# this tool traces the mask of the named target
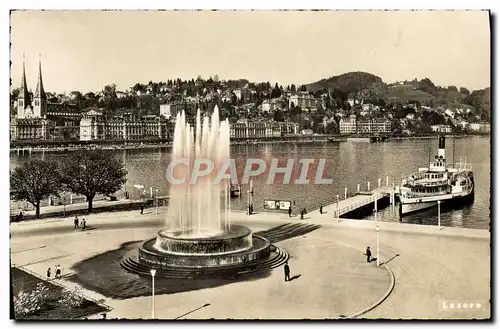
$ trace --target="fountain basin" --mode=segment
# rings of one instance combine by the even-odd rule
[[[165,253],[188,256],[195,256],[212,255],[230,253],[246,250],[252,248],[253,242],[251,230],[246,227],[238,225],[232,225],[227,231],[214,233],[212,232],[195,231],[188,229],[178,229],[173,231],[165,230],[159,231],[155,243],[153,247],[161,253]]]
[[[214,248],[212,253],[195,254],[184,252],[180,253],[176,252],[162,251],[155,248],[156,238],[147,241],[139,248],[138,259],[140,263],[156,268],[168,269],[174,267],[190,268],[219,267],[225,267],[248,263],[268,258],[270,254],[271,244],[268,240],[263,237],[252,235],[249,229],[240,231],[245,235],[238,235],[232,238],[221,236],[219,240],[214,237],[208,238],[204,240],[185,239],[170,239],[180,248],[198,250],[201,246]],[[233,247],[237,245],[241,246],[242,242],[246,247],[237,249]],[[221,252],[220,247],[227,251]],[[248,243],[251,238],[251,245]]]

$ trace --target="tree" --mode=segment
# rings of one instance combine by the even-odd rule
[[[274,112],[273,120],[274,118],[274,121],[280,121],[280,122],[284,121],[284,115],[282,111],[278,109]]]
[[[465,95],[469,95],[470,93],[470,92],[467,88],[463,87],[460,88],[460,93]]]
[[[62,181],[67,189],[76,194],[84,195],[88,203],[88,213],[92,212],[92,204],[94,197],[98,194],[109,195],[119,190],[126,181],[127,172],[122,161],[114,157],[103,151],[88,151],[81,152],[74,156],[68,158],[62,169]]]
[[[438,96],[438,90],[437,88],[431,80],[427,78],[423,78],[418,84],[418,89],[426,92],[434,96]]]
[[[57,196],[62,189],[61,178],[59,174],[55,168],[57,168],[57,163],[53,162],[38,160],[32,160],[13,170],[11,177],[10,188],[13,194],[14,200],[25,200],[32,204],[35,208],[35,218],[40,218],[40,203],[42,200],[51,196]]]
[[[16,101],[18,97],[20,92],[20,88],[14,88],[13,90],[12,88],[11,95],[11,102],[12,102]]]

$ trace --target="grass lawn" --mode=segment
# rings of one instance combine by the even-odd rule
[[[76,308],[67,307],[57,302],[62,297],[63,287],[60,286],[39,278],[18,268],[11,267],[11,280],[13,296],[16,296],[21,291],[28,293],[35,289],[38,283],[43,283],[48,289],[48,297],[46,303],[42,309],[35,314],[27,316],[19,315],[15,315],[16,320],[63,320],[80,318],[101,312],[108,311],[105,307],[97,304],[93,301],[85,299],[80,307]]]

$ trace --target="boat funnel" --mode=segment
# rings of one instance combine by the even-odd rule
[[[445,138],[444,136],[440,136],[439,139],[439,143],[438,154],[439,158],[445,159]]]

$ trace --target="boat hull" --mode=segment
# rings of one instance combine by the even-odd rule
[[[411,203],[405,204],[401,203],[400,206],[400,214],[404,216],[413,213],[427,209],[434,207],[438,207],[436,202],[423,202],[421,203]]]
[[[409,202],[403,199],[400,199],[401,201],[399,209],[400,215],[401,217],[404,216],[421,211],[435,207],[437,207],[437,200],[441,201],[441,206],[444,211],[444,208],[452,207],[453,208],[471,203],[474,201],[474,190],[472,189],[470,193],[464,195],[460,195],[450,198],[438,200],[438,199],[430,201],[414,202]]]

